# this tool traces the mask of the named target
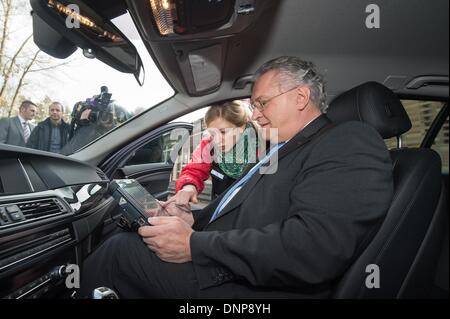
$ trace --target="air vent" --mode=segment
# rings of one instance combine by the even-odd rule
[[[69,212],[65,206],[56,198],[44,198],[46,199],[32,200],[0,205],[0,226],[13,225],[17,223],[50,217],[55,216]]]
[[[36,201],[17,204],[22,213],[27,220],[32,219],[59,214],[65,212],[66,210],[63,205],[60,204],[58,200],[51,198],[53,199],[48,199]]]

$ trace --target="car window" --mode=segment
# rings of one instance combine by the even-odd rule
[[[402,100],[402,103],[412,123],[412,128],[403,135],[403,143],[405,147],[419,147],[422,141],[434,120],[444,104],[443,102],[431,101],[409,100]],[[432,147],[435,150],[441,155],[443,172],[448,172],[449,168],[448,154],[449,150],[448,141],[448,118],[441,130],[436,138]],[[386,139],[386,144],[390,150],[397,147],[397,138]]]
[[[167,99],[175,93],[159,71],[142,42],[128,13],[111,20],[136,47],[141,57],[146,70],[146,80],[142,88],[132,74],[122,73],[96,59],[87,59],[80,49],[66,59],[56,59],[39,50],[30,35],[33,31],[30,2],[25,0],[12,1],[10,11],[0,12],[0,70],[4,73],[0,77],[0,143],[20,146],[67,155],[72,154],[87,144],[127,121],[136,115]]]
[[[435,139],[433,144],[431,148],[438,152],[441,157],[442,163],[442,170],[444,174],[448,174],[449,172],[449,119],[448,116],[446,120]]]
[[[174,165],[169,186],[169,193],[171,196],[175,194],[175,184],[180,175],[182,170],[191,159],[193,151],[199,146],[200,142],[205,136],[205,131],[207,128],[204,119],[204,117],[209,107],[207,106],[185,115],[171,122],[187,122],[193,124],[193,130],[190,136],[189,143],[186,143],[184,147],[180,149],[178,156],[174,162]],[[210,176],[205,182],[204,189],[198,197],[199,203],[198,207],[202,207],[205,204],[211,201],[212,195],[211,197],[212,183]],[[243,99],[234,101],[248,107],[249,99]]]
[[[206,125],[204,121],[204,116],[209,107],[205,107],[187,114],[173,121],[174,122],[187,122],[193,124],[193,130],[190,135],[188,143],[185,143],[184,147],[180,149],[178,156],[174,162],[174,166],[172,172],[168,189],[170,197],[176,194],[176,182],[180,175],[182,170],[191,159],[193,151],[198,147],[206,129]],[[205,185],[204,189],[198,197],[200,207],[210,202],[212,198],[212,183],[211,178],[204,181]]]
[[[172,134],[172,132],[167,132],[161,136],[147,143],[143,146],[133,152],[132,156],[128,159],[124,166],[139,165],[151,164],[158,163],[172,163],[173,152],[177,146],[181,143],[182,138],[182,134]]]

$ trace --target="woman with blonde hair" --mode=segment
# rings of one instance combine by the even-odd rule
[[[251,114],[247,108],[237,101],[211,106],[203,117],[208,130],[209,136],[201,140],[200,145],[194,150],[191,160],[182,170],[176,184],[176,194],[169,202],[175,201],[177,205],[185,205],[190,202],[197,203],[197,195],[204,190],[204,181],[211,177],[212,181],[212,198],[217,197],[239,178],[248,167],[256,162],[258,143],[256,127],[251,120]]]

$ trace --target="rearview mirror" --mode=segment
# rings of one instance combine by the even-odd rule
[[[34,42],[42,51],[56,58],[66,58],[75,52],[77,48],[81,48],[85,56],[89,58],[96,58],[121,72],[133,74],[138,82],[142,87],[144,80],[144,70],[142,61],[135,47],[111,21],[104,19],[97,13],[81,1],[77,0],[53,0],[30,0],[32,8]]]

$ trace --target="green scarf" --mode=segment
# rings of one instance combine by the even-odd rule
[[[239,179],[249,163],[256,163],[257,161],[256,157],[258,145],[258,137],[254,127],[251,123],[248,123],[246,128],[233,148],[227,152],[217,152],[216,160],[219,167],[226,175],[234,179]]]

